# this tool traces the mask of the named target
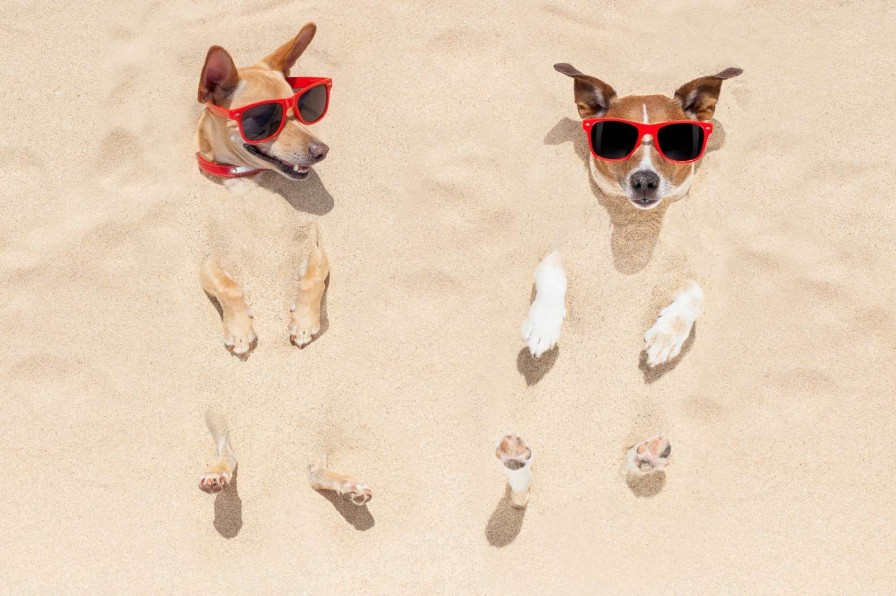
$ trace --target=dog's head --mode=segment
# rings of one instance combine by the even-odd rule
[[[741,69],[729,68],[715,75],[698,78],[683,85],[670,97],[660,95],[619,97],[611,86],[596,78],[582,73],[568,64],[556,64],[554,69],[574,79],[574,95],[579,114],[583,119],[600,117],[615,118],[642,123],[653,123],[680,120],[708,121],[712,119],[723,81],[742,73]],[[658,154],[649,135],[645,135],[639,147],[629,158],[619,161],[607,161],[591,157],[591,163],[595,181],[603,193],[611,197],[625,198],[637,209],[653,209],[664,200],[673,200],[687,194],[696,163],[671,162]]]
[[[290,97],[295,93],[286,80],[290,70],[314,37],[317,26],[308,22],[295,37],[253,66],[237,69],[230,55],[221,46],[212,46],[208,51],[199,82],[198,97],[199,103],[211,103],[230,109],[265,100]],[[235,121],[209,115],[207,111],[202,116],[208,123],[207,130],[203,130],[203,120],[200,121],[200,150],[205,143],[216,157],[222,156],[234,163],[273,170],[290,179],[297,180],[307,178],[310,167],[324,159],[328,152],[328,146],[318,139],[290,113],[288,120],[279,135],[269,141],[258,144],[245,143]]]

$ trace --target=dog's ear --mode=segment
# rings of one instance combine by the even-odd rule
[[[316,25],[313,23],[307,23],[293,39],[284,44],[263,60],[271,69],[282,72],[285,76],[289,76],[290,69],[306,49],[312,40],[316,32]]]
[[[571,65],[566,63],[554,64],[555,70],[575,79],[574,86],[575,101],[581,118],[600,116],[606,113],[616,96],[616,92],[611,86],[596,78],[582,73]]]
[[[683,85],[675,93],[675,98],[689,117],[699,120],[708,120],[712,118],[721,89],[722,81],[740,75],[743,71],[739,68],[731,67],[715,75],[698,78]]]
[[[239,81],[237,69],[230,55],[221,46],[213,46],[209,49],[201,74],[198,91],[198,102],[203,103],[219,103],[233,92]]]

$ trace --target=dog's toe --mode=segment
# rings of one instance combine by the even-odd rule
[[[557,344],[565,315],[565,307],[561,304],[553,304],[537,300],[532,304],[527,318],[524,322],[521,329],[521,335],[531,354],[535,357],[539,357],[552,348]]]

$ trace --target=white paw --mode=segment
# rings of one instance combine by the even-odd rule
[[[566,316],[565,304],[536,299],[532,304],[527,317],[522,326],[521,332],[522,338],[527,345],[531,354],[535,357],[539,357],[556,345],[559,340],[561,329]]]
[[[663,309],[654,325],[645,333],[644,340],[648,366],[653,367],[668,363],[680,354],[683,345],[689,336],[697,318],[703,311],[703,292],[696,283],[692,283],[688,288],[679,293],[673,303]]]

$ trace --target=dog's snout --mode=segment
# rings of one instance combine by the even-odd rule
[[[321,142],[317,142],[311,144],[308,148],[309,153],[311,157],[317,161],[320,161],[324,159],[328,153],[329,147],[325,144]]]
[[[630,178],[631,185],[633,189],[641,193],[652,194],[659,187],[660,179],[656,172],[649,170],[639,170],[632,174]]]
[[[632,173],[629,179],[631,190],[630,199],[634,205],[640,208],[650,208],[657,204],[662,197],[658,197],[660,182],[660,176],[654,171],[645,169],[636,171]]]

